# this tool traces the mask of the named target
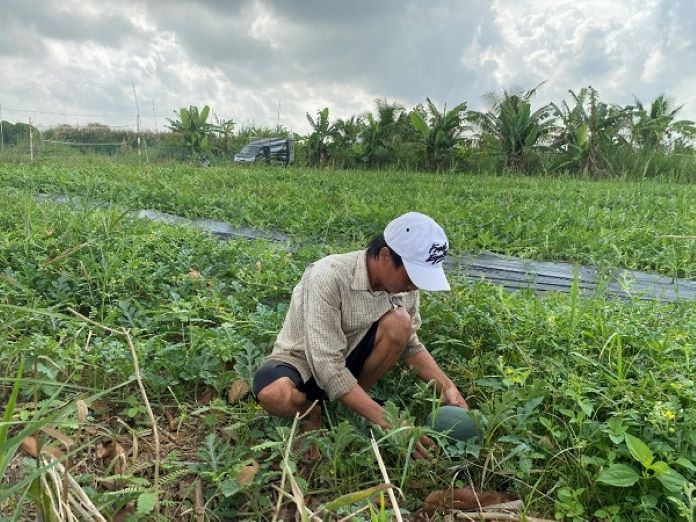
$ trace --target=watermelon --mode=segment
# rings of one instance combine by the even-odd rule
[[[458,441],[463,441],[478,436],[479,432],[477,427],[467,410],[456,406],[445,405],[440,407],[435,413],[431,412],[426,419],[426,425],[437,431],[446,433],[452,438]]]

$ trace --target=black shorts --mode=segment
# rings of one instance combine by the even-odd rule
[[[299,391],[304,393],[310,401],[318,400],[323,403],[328,400],[326,393],[318,386],[314,376],[304,383],[298,370],[290,364],[278,360],[268,359],[254,373],[252,390],[255,398],[263,388],[282,377],[289,377]],[[346,366],[357,379],[366,361],[373,349],[379,321],[375,321],[358,345],[349,355],[346,361]]]

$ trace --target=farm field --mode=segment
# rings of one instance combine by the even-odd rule
[[[342,247],[360,247],[394,216],[417,207],[432,216],[448,230],[454,252],[477,252],[483,250],[541,260],[554,260],[649,271],[680,277],[693,277],[696,272],[696,242],[663,236],[692,236],[696,225],[695,186],[646,181],[642,182],[615,180],[596,182],[564,178],[479,176],[459,174],[325,170],[307,169],[213,167],[205,170],[179,164],[139,167],[101,162],[63,166],[0,165],[0,186],[3,190],[24,189],[33,192],[59,193],[112,202],[128,209],[148,208],[186,216],[220,219],[230,223],[286,232],[302,244],[327,243]]]
[[[291,422],[267,417],[243,390],[280,329],[292,289],[308,263],[324,255],[359,248],[394,216],[411,209],[428,213],[444,226],[457,253],[485,250],[530,258],[629,268],[691,278],[696,274],[696,241],[663,236],[692,236],[696,225],[695,188],[667,183],[472,176],[453,174],[282,169],[199,168],[180,166],[135,167],[102,163],[66,166],[0,165],[0,369],[0,396],[7,412],[0,433],[0,514],[29,519],[46,500],[31,482],[44,473],[18,446],[25,436],[37,436],[60,451],[63,463],[97,508],[108,518],[152,519],[157,508],[165,520],[271,520],[274,516]],[[388,402],[389,414],[415,429],[376,433],[389,476],[402,493],[400,504],[405,517],[413,520],[428,493],[453,486],[502,491],[524,500],[527,515],[559,520],[692,520],[696,503],[696,422],[693,349],[696,342],[696,304],[608,300],[575,292],[539,297],[530,292],[509,293],[486,283],[471,285],[453,279],[451,293],[423,295],[421,339],[469,399],[482,432],[480,441],[454,445],[441,438],[430,463],[409,458],[408,446],[438,399],[404,369],[391,375],[374,393]],[[299,437],[299,448],[289,456],[289,467],[305,502],[315,512],[342,496],[383,482],[370,446],[369,427],[340,406],[330,406],[323,430]],[[295,238],[293,254],[264,241],[221,241],[196,231],[124,218],[123,209],[145,208],[285,232]],[[160,433],[159,477],[154,473],[155,447],[150,415],[135,381],[129,337],[137,354],[140,372]],[[114,206],[73,208],[36,199],[39,193],[65,194],[109,202]],[[345,501],[318,516],[347,517],[367,503]],[[323,457],[309,464],[301,458],[308,444],[316,445]],[[70,441],[57,439],[51,428],[59,430]],[[381,516],[378,494],[372,514]],[[370,520],[370,510],[351,518]],[[77,407],[85,400],[87,415]]]

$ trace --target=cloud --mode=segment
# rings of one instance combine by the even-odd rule
[[[64,121],[79,123],[96,120],[115,125],[135,123],[135,107],[131,84],[136,86],[143,125],[161,127],[174,110],[190,104],[210,104],[217,115],[250,125],[275,126],[280,105],[280,123],[301,132],[308,130],[304,114],[328,106],[332,119],[374,110],[374,99],[384,97],[410,107],[429,97],[439,106],[467,101],[472,109],[483,107],[482,94],[514,86],[529,88],[547,79],[537,101],[560,101],[569,90],[592,84],[607,102],[630,103],[634,95],[647,102],[663,92],[685,105],[683,116],[696,117],[696,60],[696,4],[689,0],[628,0],[620,2],[555,0],[434,0],[428,3],[396,0],[347,2],[263,0],[240,1],[144,0],[3,0],[3,29],[0,33],[0,100],[5,120],[25,119],[26,114],[12,109],[32,109],[34,119],[49,124]]]

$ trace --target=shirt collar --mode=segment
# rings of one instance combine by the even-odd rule
[[[370,285],[367,267],[367,250],[363,250],[358,253],[355,268],[351,285],[351,289],[356,290],[369,291],[371,290]]]

